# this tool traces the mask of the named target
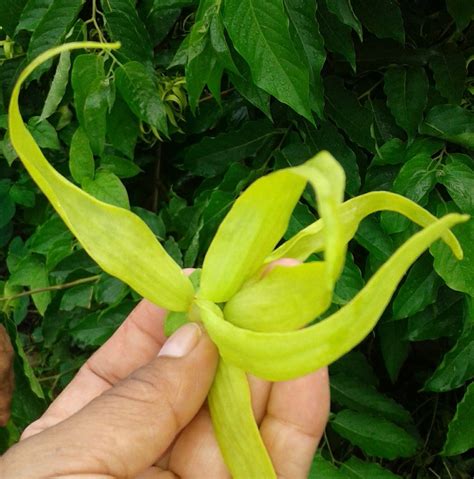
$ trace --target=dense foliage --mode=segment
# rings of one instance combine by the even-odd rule
[[[87,356],[110,336],[140,298],[119,281],[103,273],[79,246],[16,159],[8,137],[6,111],[13,82],[26,63],[46,49],[63,42],[86,39],[122,41],[122,48],[115,53],[66,53],[35,75],[22,97],[22,109],[30,130],[55,167],[97,198],[131,209],[143,218],[176,261],[186,267],[199,265],[218,225],[236,197],[252,180],[275,169],[299,164],[321,149],[328,149],[344,167],[347,177],[346,197],[381,189],[402,193],[439,216],[449,211],[474,212],[474,76],[468,70],[474,55],[474,4],[469,0],[424,1],[364,0],[142,0],[135,6],[134,0],[0,0],[1,56],[0,73],[0,295],[1,321],[6,325],[16,349],[16,387],[10,424],[0,431],[0,450],[17,440],[21,430],[44,410],[50,400],[64,387]],[[474,375],[474,219],[453,229],[464,249],[465,259],[458,263],[439,241],[411,268],[376,330],[360,347],[331,366],[333,414],[311,474],[315,478],[360,477],[469,478],[474,474],[474,463],[465,452],[474,446],[474,386],[468,384]],[[393,212],[364,219],[351,246],[331,311],[347,303],[377,269],[417,227]],[[314,202],[309,189],[293,213],[286,239],[315,220]]]

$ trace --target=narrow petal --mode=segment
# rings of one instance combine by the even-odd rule
[[[340,208],[341,219],[346,242],[352,238],[360,223],[364,218],[373,213],[384,210],[397,212],[404,215],[418,225],[425,227],[437,220],[435,216],[411,200],[395,193],[376,191],[356,197],[343,203]],[[293,258],[304,261],[313,253],[323,251],[325,244],[325,220],[320,219],[300,232],[282,245],[266,258],[265,264],[281,258]],[[461,259],[462,255],[461,247],[452,232],[448,230],[442,236],[443,241],[451,248],[456,258]]]
[[[194,294],[191,283],[178,266],[160,245],[155,236],[142,220],[129,211],[101,202],[79,189],[58,173],[48,162],[23,122],[18,103],[21,86],[32,71],[43,62],[65,51],[83,48],[93,48],[108,49],[117,48],[119,44],[104,44],[93,42],[75,42],[48,50],[29,64],[21,74],[13,90],[9,110],[9,132],[13,146],[30,174],[67,225],[91,257],[100,265],[103,270],[125,282],[141,295],[158,305],[174,311],[183,311],[188,308]]]
[[[221,359],[216,374],[213,385],[208,396],[208,401],[214,430],[218,443],[226,464],[231,474],[234,479],[262,478],[277,479],[273,466],[263,442],[252,411],[250,392],[247,378],[244,372]]]
[[[449,214],[414,235],[401,246],[392,256],[373,276],[366,285],[348,304],[326,319],[310,327],[293,332],[268,333],[256,332],[239,328],[224,320],[221,310],[209,301],[197,299],[200,318],[225,361],[257,376],[272,381],[286,380],[301,376],[333,362],[363,340],[372,329],[382,314],[398,284],[412,263],[436,240],[444,235],[454,225],[468,220],[468,215]]]
[[[329,306],[331,302],[332,290],[327,283],[326,266],[325,262],[314,262],[287,267],[283,266],[276,266],[260,280],[242,288],[225,306],[224,315],[226,320],[239,327],[256,331],[290,331],[300,328],[324,312]]]
[[[287,169],[275,172],[257,180],[238,198],[218,229],[204,260],[201,279],[201,296],[215,302],[224,302],[231,298],[246,280],[262,265],[263,261],[271,252],[286,230],[292,212],[305,186],[305,180]]]

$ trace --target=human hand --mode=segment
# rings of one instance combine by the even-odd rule
[[[0,323],[0,426],[4,426],[7,424],[10,414],[10,405],[12,396],[14,380],[13,379],[13,349],[7,332],[4,327]]]
[[[84,365],[73,380],[41,418],[26,429],[20,442],[7,452],[0,463],[0,477],[7,479],[16,479],[44,477],[121,477],[142,479],[197,478],[229,478],[213,433],[209,412],[204,402],[213,379],[218,357],[215,346],[196,324],[187,324],[166,342],[162,325],[167,312],[144,300],[135,309],[117,331]],[[329,406],[328,377],[325,369],[296,380],[272,384],[249,376],[254,411],[266,446],[279,476],[295,478],[306,477],[314,452],[325,427]],[[176,357],[176,346],[187,344],[189,350],[183,357]]]

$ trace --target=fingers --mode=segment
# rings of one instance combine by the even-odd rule
[[[94,400],[76,414],[59,424],[22,442],[10,449],[4,457],[8,470],[16,472],[11,476],[20,479],[31,477],[47,477],[53,469],[56,477],[73,473],[104,475],[108,477],[134,477],[151,466],[168,447],[178,433],[195,415],[202,405],[211,386],[217,363],[217,349],[196,324],[187,324],[175,333],[161,349],[160,356]],[[23,476],[18,471],[23,472],[25,462],[31,470],[32,463],[36,469]]]
[[[166,311],[143,299],[134,309],[114,334],[101,348],[96,351],[82,367],[72,381],[50,406],[43,416],[25,429],[21,439],[29,437],[62,421],[81,409],[93,399],[101,394],[122,379],[149,362],[156,356],[166,338],[163,333],[163,323],[166,316]]]
[[[14,380],[13,375],[13,362],[14,352],[8,334],[2,324],[0,326],[0,426],[3,426],[7,424],[10,414],[10,405],[12,397]]]
[[[306,478],[317,446],[323,434],[328,418],[330,405],[329,382],[327,368],[323,368],[309,375],[290,381],[282,382],[273,384],[265,416],[260,427],[262,438],[267,448],[279,478],[292,479]]]

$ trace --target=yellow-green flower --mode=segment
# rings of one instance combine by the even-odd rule
[[[217,438],[227,465],[235,478],[271,478],[276,476],[253,417],[246,372],[271,381],[286,380],[306,374],[332,362],[358,344],[372,329],[387,305],[399,282],[410,266],[436,239],[443,238],[458,259],[462,257],[461,248],[449,228],[468,219],[467,215],[451,214],[439,219],[408,199],[389,192],[373,192],[343,202],[345,179],[343,169],[328,152],[321,152],[301,166],[279,170],[257,180],[238,198],[217,231],[203,263],[200,287],[196,290],[142,220],[129,211],[101,202],[78,188],[58,173],[47,161],[24,124],[19,110],[18,99],[22,83],[39,64],[64,51],[80,48],[116,49],[118,44],[108,45],[92,42],[69,43],[50,50],[33,61],[22,73],[13,91],[9,112],[9,130],[12,143],[31,175],[87,252],[107,272],[122,280],[145,298],[173,312],[185,312],[188,320],[201,322],[216,345],[221,357],[215,380],[209,395],[210,410]],[[349,303],[327,318],[311,326],[305,326],[326,311],[331,303],[334,287],[343,267],[348,242],[354,236],[361,219],[381,209],[399,212],[425,228],[408,239],[373,276],[366,285]],[[308,181],[315,190],[320,219],[275,250],[287,227],[292,212]],[[322,252],[324,259],[287,268],[277,266],[265,275],[261,275],[268,262],[285,257],[305,261],[312,253]]]

